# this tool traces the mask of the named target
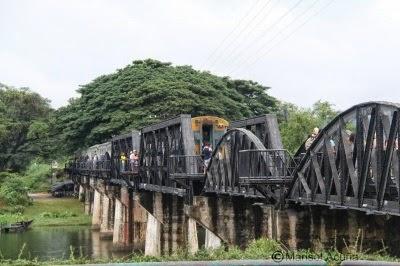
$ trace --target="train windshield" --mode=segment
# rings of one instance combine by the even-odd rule
[[[212,144],[213,144],[212,141],[213,125],[205,124],[203,124],[202,129],[202,136],[203,144],[207,143]]]
[[[195,154],[201,154],[201,150],[204,144],[210,144],[213,150],[217,144],[219,140],[226,131],[229,125],[227,121],[221,118],[212,116],[202,116],[200,117],[196,117],[192,118],[192,129],[194,134],[195,146]]]

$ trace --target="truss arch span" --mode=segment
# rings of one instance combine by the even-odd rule
[[[265,150],[265,147],[259,138],[249,130],[242,128],[234,128],[224,134],[214,149],[206,173],[205,182],[203,192],[234,195],[242,195],[250,197],[258,197],[262,198],[262,195],[249,185],[240,185],[239,180],[240,163],[239,156],[239,151],[244,150]]]
[[[374,213],[387,213],[400,215],[400,177],[399,173],[400,165],[400,155],[399,151],[400,137],[399,131],[400,125],[400,105],[387,102],[368,102],[354,106],[340,114],[325,127],[321,131],[310,147],[305,153],[300,161],[295,174],[295,178],[288,194],[288,200],[309,204],[327,205],[333,208],[345,208],[356,209]]]

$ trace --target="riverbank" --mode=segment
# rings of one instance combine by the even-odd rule
[[[0,265],[68,265],[110,263],[127,263],[150,262],[160,262],[173,261],[177,262],[192,261],[206,261],[241,260],[266,260],[277,263],[283,262],[287,265],[302,262],[308,265],[313,265],[306,262],[326,262],[327,265],[340,265],[344,260],[351,261],[364,260],[398,262],[399,259],[387,256],[383,253],[368,254],[355,251],[350,247],[347,252],[341,253],[336,250],[312,251],[308,250],[288,251],[286,247],[276,241],[267,239],[261,239],[251,243],[246,249],[242,250],[237,247],[221,248],[213,250],[200,249],[197,253],[192,255],[183,250],[179,251],[172,255],[158,256],[160,257],[145,256],[139,253],[132,254],[123,258],[115,259],[89,259],[81,256],[71,248],[68,260],[52,260],[48,261],[28,260],[18,259],[20,260],[5,260],[0,258]]]
[[[21,245],[16,245],[16,251],[15,258],[20,258],[12,260],[3,258],[3,254],[0,251],[0,265],[71,265],[82,264],[115,263],[155,262],[176,261],[210,261],[233,260],[273,260],[278,261],[282,260],[290,264],[291,261],[321,260],[325,261],[329,265],[340,265],[341,261],[346,260],[398,261],[399,259],[387,255],[383,249],[382,252],[370,254],[363,251],[361,246],[349,246],[346,251],[340,252],[334,249],[318,251],[303,250],[293,251],[288,251],[287,247],[276,241],[267,239],[263,239],[252,242],[246,249],[242,250],[237,247],[222,248],[214,250],[206,250],[202,249],[195,254],[190,254],[184,250],[178,250],[175,254],[156,257],[146,256],[140,253],[130,254],[122,258],[118,258],[113,255],[108,258],[88,258],[92,255],[82,255],[82,250],[76,246],[67,244],[62,259],[55,259],[52,257],[45,261],[36,259],[35,255],[31,255],[29,248],[35,244],[23,242]],[[68,226],[69,229],[71,225],[90,225],[91,221],[89,216],[84,214],[82,203],[75,199],[71,198],[53,198],[46,194],[32,194],[33,204],[27,207],[22,215],[23,219],[27,220],[34,219],[33,227],[48,231],[50,230],[45,226]],[[95,237],[89,235],[95,245],[99,245]],[[55,236],[46,239],[53,239],[61,242],[61,238]],[[77,236],[84,237],[85,233],[76,233]],[[25,255],[29,252],[29,256]],[[23,259],[26,257],[30,259]]]
[[[90,225],[91,221],[90,216],[86,215],[84,212],[82,204],[76,199],[72,198],[54,198],[42,193],[40,194],[35,194],[31,195],[33,199],[32,204],[26,207],[23,211],[12,213],[0,214],[0,221],[11,223],[20,220],[34,220],[33,226],[37,227],[40,226],[67,226],[71,225],[75,226],[80,225]]]

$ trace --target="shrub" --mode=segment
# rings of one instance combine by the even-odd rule
[[[68,211],[60,212],[57,211],[53,212],[44,212],[39,215],[43,218],[63,218],[72,217],[76,217],[77,215],[78,214],[74,213]]]
[[[23,179],[25,186],[34,191],[45,191],[47,190],[49,186],[48,184],[48,180],[51,176],[51,168],[49,164],[42,163],[36,162],[32,162],[29,166],[27,170],[25,171]]]
[[[0,188],[0,198],[3,202],[9,206],[14,206],[18,205],[25,206],[31,203],[31,200],[28,195],[28,190],[25,185],[22,179],[19,175],[13,174],[7,174],[8,176],[4,178]]]

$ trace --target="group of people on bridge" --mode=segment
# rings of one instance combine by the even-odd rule
[[[120,157],[120,172],[129,172],[138,173],[139,171],[139,154],[137,150],[134,150],[129,152],[129,156],[128,158],[124,152],[121,152]]]

